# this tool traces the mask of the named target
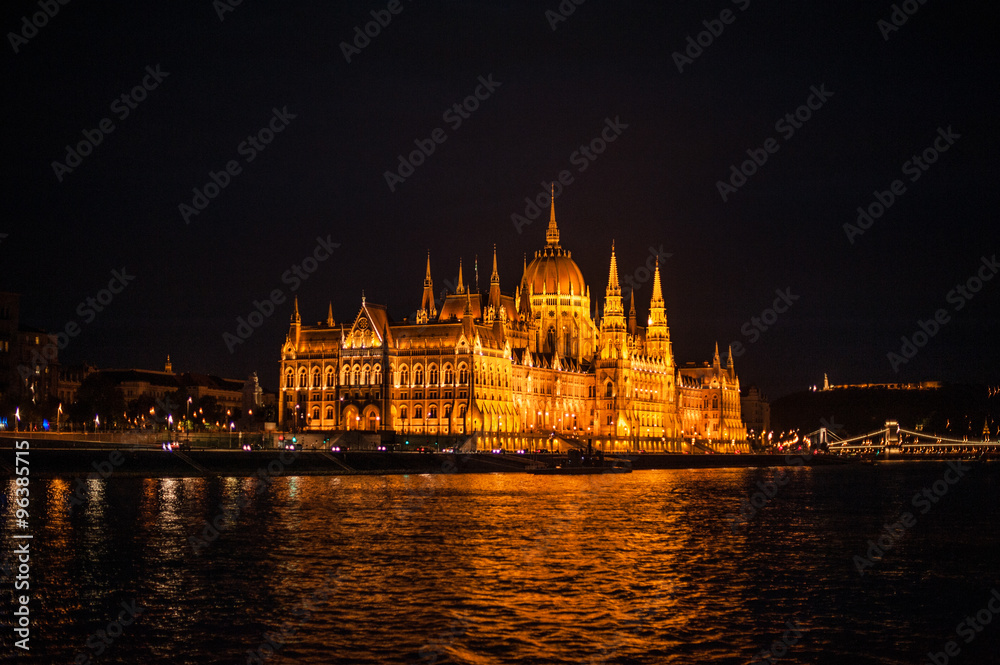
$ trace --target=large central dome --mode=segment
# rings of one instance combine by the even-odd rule
[[[556,225],[553,198],[548,228],[546,232],[546,245],[542,250],[536,251],[534,258],[525,268],[521,283],[524,295],[532,292],[536,295],[543,293],[581,296],[585,294],[586,287],[582,273],[576,263],[572,260],[570,252],[561,248],[559,244],[559,231]]]

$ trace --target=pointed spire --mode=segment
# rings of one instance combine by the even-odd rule
[[[626,323],[623,309],[621,293],[618,277],[617,261],[613,242],[609,271],[608,283],[601,324],[602,332],[606,330],[622,335],[621,341],[623,341],[626,330]],[[618,341],[611,342],[615,347],[620,346]]]
[[[554,206],[554,181],[551,186],[550,201],[550,218],[547,230],[546,231],[546,241],[548,245],[557,246],[558,248],[560,236],[556,221]]]
[[[493,267],[490,279],[490,286],[488,302],[488,306],[492,307],[495,314],[498,316],[501,306],[500,280],[498,275],[497,262],[496,247],[494,244],[493,259]]]
[[[634,288],[630,292],[630,308],[628,316],[628,329],[630,334],[635,335],[637,332],[637,324],[634,295]]]
[[[620,295],[620,286],[619,282],[616,256],[615,251],[614,242],[613,240],[612,247],[607,291],[607,295]]]
[[[456,294],[465,294],[465,288],[463,280],[462,267],[462,261],[460,258],[460,262],[458,276],[458,283],[456,287]]]
[[[293,323],[300,323],[301,319],[299,309],[297,296],[295,296],[294,301],[294,309],[292,319]]]
[[[655,264],[653,288],[653,292],[651,302],[653,303],[657,303],[662,307],[663,299],[658,258],[658,256]]]
[[[734,359],[732,347],[731,343],[728,348],[728,352],[727,367],[730,370],[734,368]]]
[[[423,291],[421,309],[427,311],[428,317],[432,318],[437,314],[434,300],[433,281],[431,276],[430,259],[430,253],[428,249],[427,258],[427,262],[425,276],[423,286]]]
[[[334,324],[332,305],[332,301],[329,301],[328,308],[328,314],[326,323],[327,327],[332,327]]]
[[[713,365],[718,368],[721,364],[720,354],[719,351],[718,343],[716,340],[715,345],[715,349],[713,361]]]

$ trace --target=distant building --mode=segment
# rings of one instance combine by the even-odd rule
[[[770,405],[757,386],[751,386],[746,393],[741,399],[742,416],[748,429],[760,434],[770,430]]]
[[[102,369],[95,372],[120,389],[126,402],[145,396],[160,400],[181,389],[195,400],[210,396],[215,398],[218,405],[224,409],[241,409],[243,404],[244,381],[197,373],[173,373],[169,357],[163,371],[139,369]]]
[[[915,383],[873,383],[851,384],[834,385],[829,383],[828,377],[824,374],[824,380],[823,391],[849,389],[873,389],[896,390],[934,390],[942,388],[942,382],[938,381],[927,381]]]
[[[27,399],[38,405],[58,396],[59,367],[57,342],[54,335],[49,335],[46,331],[23,324],[20,320],[20,297],[17,293],[0,292],[0,395],[15,402]]]
[[[578,266],[561,244],[553,206],[543,248],[527,263],[513,295],[501,293],[495,253],[487,294],[464,285],[460,264],[456,292],[445,297],[437,311],[428,256],[421,308],[413,321],[391,322],[385,307],[365,300],[351,321],[337,326],[331,307],[325,324],[302,325],[297,299],[290,329],[281,349],[279,421],[282,427],[318,430],[349,429],[427,435],[477,435],[480,448],[530,448],[553,432],[563,437],[590,440],[603,449],[681,450],[687,437],[706,439],[726,450],[744,446],[746,436],[740,413],[739,384],[731,355],[723,367],[717,347],[712,363],[675,366],[658,265],[652,272],[652,293],[646,327],[638,325],[633,297],[626,313],[613,245],[601,318],[592,313],[591,293]]]
[[[96,372],[97,368],[88,364],[80,365],[62,365],[59,367],[58,398],[61,403],[67,405],[71,404],[76,401],[77,392],[85,379],[92,373]]]

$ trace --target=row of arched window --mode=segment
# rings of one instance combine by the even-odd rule
[[[436,363],[431,363],[426,368],[421,364],[416,364],[411,368],[405,364],[400,367],[398,375],[398,383],[403,386],[419,386],[456,385],[456,371],[450,363],[445,364],[442,371]],[[297,373],[290,367],[286,368],[284,384],[286,388],[335,388],[335,376],[333,367],[328,366],[323,373],[319,367],[315,367],[309,372],[306,367],[300,367]],[[381,365],[357,364],[341,366],[340,385],[380,385],[383,379]],[[510,387],[509,373],[497,370],[495,366],[490,365],[482,370],[477,370],[476,380],[483,386]],[[457,385],[467,385],[469,381],[469,368],[464,362],[457,367]]]
[[[430,419],[434,419],[438,418],[438,407],[435,403],[427,406],[426,418]],[[424,413],[423,406],[419,404],[413,407],[412,415],[413,419],[420,419],[424,418]],[[452,404],[446,403],[443,407],[442,416],[445,420],[452,417]],[[400,419],[404,421],[408,419],[410,414],[408,407],[404,405],[400,407]],[[458,412],[457,417],[461,419],[465,418],[467,406],[461,403],[458,407]]]

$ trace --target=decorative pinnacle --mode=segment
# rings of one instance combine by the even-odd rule
[[[550,198],[550,218],[546,233],[546,240],[548,245],[558,246],[560,236],[556,221],[554,206],[554,181],[551,185]]]

